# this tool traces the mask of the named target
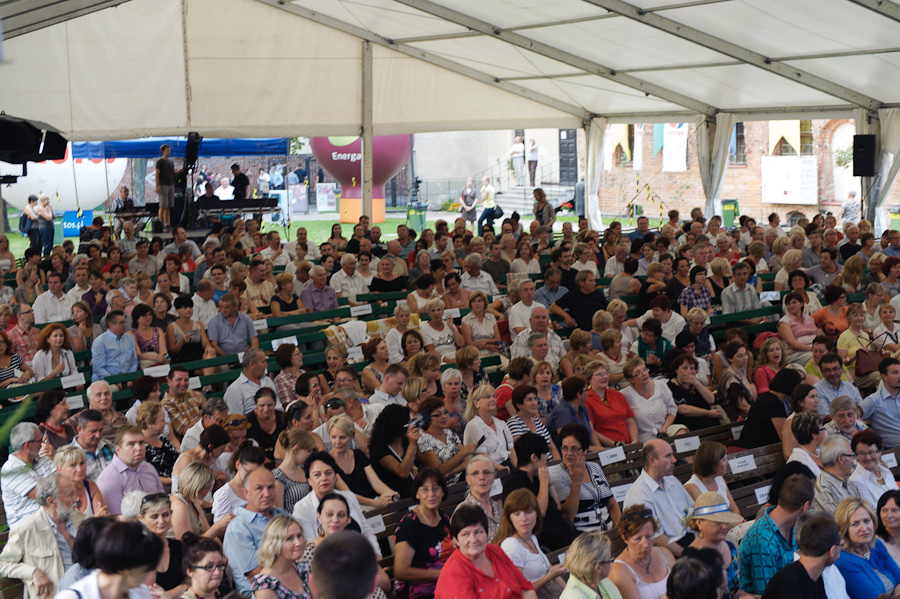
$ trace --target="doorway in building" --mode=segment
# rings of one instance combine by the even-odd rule
[[[569,186],[575,185],[577,181],[578,173],[577,140],[575,129],[559,129],[559,167],[560,185]]]

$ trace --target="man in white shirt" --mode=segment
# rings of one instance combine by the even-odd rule
[[[382,383],[369,398],[369,405],[385,405],[394,404],[406,406],[407,402],[400,394],[402,388],[408,377],[408,373],[404,367],[398,364],[392,364],[387,367],[382,378]]]
[[[12,429],[9,439],[11,452],[0,470],[0,489],[8,525],[12,526],[38,510],[39,506],[35,500],[37,483],[56,470],[53,461],[47,457],[38,457],[42,449],[42,433],[36,424],[22,421]],[[46,449],[52,454],[51,448]]]
[[[315,243],[311,243],[308,241],[307,230],[303,227],[299,227],[296,232],[296,240],[288,243],[284,246],[284,249],[288,254],[292,261],[295,257],[295,252],[297,243],[300,242],[306,243],[308,247],[307,255],[307,259],[314,260],[321,258],[320,250]]]
[[[288,255],[281,246],[280,234],[276,231],[271,231],[266,235],[269,246],[261,252],[262,257],[266,259],[272,260],[274,266],[285,266],[291,261]]]
[[[693,509],[694,501],[673,473],[676,460],[671,446],[665,440],[653,439],[643,445],[643,461],[644,467],[641,474],[625,495],[623,509],[628,509],[631,505],[642,504],[648,508],[659,524],[654,541],[654,545],[667,547],[678,557],[695,536],[686,526]]]
[[[368,287],[363,277],[356,272],[357,262],[357,257],[353,254],[347,253],[342,256],[341,261],[341,270],[336,273],[332,276],[330,284],[337,294],[348,299],[351,305],[359,305],[355,297],[359,294],[364,294],[368,292]]]
[[[565,353],[561,337],[555,332],[549,329],[550,320],[548,310],[543,307],[533,307],[529,319],[529,327],[519,333],[510,348],[511,356],[513,358],[530,356],[527,340],[532,332],[546,334],[549,347],[549,351],[546,360],[557,367],[560,359]]]
[[[196,292],[192,297],[194,311],[193,318],[201,322],[206,327],[209,323],[218,313],[217,307],[213,299],[215,290],[213,282],[207,279],[203,279],[198,283]]]
[[[220,200],[225,201],[229,201],[234,199],[234,187],[230,185],[230,180],[226,177],[220,180],[220,186],[215,189],[214,193]]]
[[[521,137],[517,136],[510,148],[509,155],[512,161],[518,187],[526,185],[524,166],[525,168],[525,147]]]
[[[534,301],[535,291],[535,282],[530,279],[524,279],[519,285],[519,295],[520,301],[513,305],[510,310],[509,317],[509,329],[514,341],[517,335],[528,327],[531,314],[533,308],[538,307],[547,308],[544,304]]]
[[[33,305],[36,326],[54,322],[61,322],[71,318],[71,309],[75,302],[72,298],[63,293],[63,284],[62,275],[54,272],[48,275],[48,290],[37,297]]]
[[[465,265],[466,271],[461,277],[461,286],[471,291],[481,291],[489,295],[496,295],[498,291],[497,287],[492,278],[488,273],[482,272],[481,267],[483,260],[482,255],[473,253],[467,256],[465,260]]]
[[[146,272],[152,275],[158,274],[160,267],[156,257],[149,255],[149,245],[146,240],[140,239],[137,243],[136,247],[137,255],[128,262],[130,276],[134,276],[140,272]]]
[[[613,258],[607,261],[604,270],[604,277],[611,277],[624,272],[624,263],[630,252],[631,248],[631,243],[626,240],[618,243],[616,247],[615,253]]]
[[[274,391],[276,388],[273,380],[266,375],[267,361],[264,352],[256,348],[249,348],[244,354],[242,361],[242,371],[238,379],[227,387],[224,397],[230,414],[247,414],[255,409],[255,394],[261,387],[268,387]],[[283,409],[280,400],[276,399],[276,407],[279,411]]]
[[[73,272],[73,278],[75,285],[65,294],[71,299],[73,304],[81,301],[84,294],[91,290],[88,281],[89,267],[84,263],[74,267]]]

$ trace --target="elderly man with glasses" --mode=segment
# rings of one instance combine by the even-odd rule
[[[833,514],[841,501],[851,497],[862,497],[859,488],[853,481],[849,480],[855,466],[855,455],[852,451],[850,445],[843,436],[833,435],[827,437],[818,450],[823,467],[815,482],[815,496],[813,507]]]
[[[16,425],[10,433],[10,455],[0,470],[0,491],[8,525],[11,527],[37,511],[40,506],[35,499],[37,485],[41,480],[55,471],[55,466],[49,456],[53,452],[48,443],[45,445],[39,427],[33,423],[23,422]]]

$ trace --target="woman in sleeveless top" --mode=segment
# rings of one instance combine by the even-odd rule
[[[160,328],[152,326],[153,312],[151,308],[145,304],[139,304],[134,309],[132,315],[134,328],[127,333],[133,336],[137,346],[137,353],[141,368],[145,368],[155,364],[168,362],[166,340]]]
[[[222,538],[229,522],[235,517],[231,514],[225,515],[211,526],[202,508],[202,503],[212,490],[215,479],[212,469],[208,466],[199,462],[194,462],[182,471],[179,478],[180,482],[178,492],[172,494],[172,528],[176,539],[180,540],[186,532],[190,532],[210,538]]]
[[[713,492],[720,494],[726,501],[731,512],[739,514],[739,509],[731,495],[724,478],[728,466],[727,453],[727,448],[720,443],[713,441],[703,441],[695,452],[693,466],[693,475],[685,484],[685,488],[692,498],[696,500],[702,493]]]
[[[636,504],[625,510],[619,528],[626,547],[613,564],[609,577],[619,590],[624,599],[659,599],[666,594],[666,586],[671,567],[675,561],[673,554],[665,547],[653,547],[653,541],[659,526],[650,509],[642,504]]]
[[[166,344],[172,356],[173,362],[180,363],[212,358],[217,355],[209,342],[205,328],[200,321],[192,320],[194,306],[191,297],[180,296],[175,299],[174,306],[179,316],[177,320],[168,326],[166,333]]]
[[[283,508],[289,513],[293,513],[294,505],[309,493],[311,489],[302,466],[311,453],[316,450],[314,434],[296,428],[281,433],[278,443],[284,450],[284,457],[279,466],[273,470],[273,475],[276,481],[276,506]],[[341,487],[345,486],[340,482]]]
[[[95,482],[86,478],[86,456],[83,450],[73,445],[66,445],[58,449],[54,457],[54,461],[60,477],[73,481],[77,490],[74,506],[88,518],[94,516],[101,516],[108,515],[107,508],[100,491]]]

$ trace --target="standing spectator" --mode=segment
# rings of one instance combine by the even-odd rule
[[[472,223],[474,230],[474,225],[476,220],[477,204],[479,195],[474,186],[474,179],[470,176],[466,181],[466,185],[461,191],[459,195],[459,200],[461,205],[460,210],[463,218],[468,222]]]
[[[539,148],[537,147],[534,139],[529,139],[526,151],[526,157],[527,161],[530,185],[531,187],[535,187],[535,180],[536,172],[539,156]]]
[[[116,431],[115,441],[116,455],[109,464],[98,477],[96,482],[106,502],[110,515],[120,515],[122,499],[129,491],[139,490],[148,493],[162,493],[164,490],[158,474],[154,467],[145,461],[146,447],[141,429],[136,426],[126,424]]]
[[[155,190],[158,195],[159,201],[159,206],[158,217],[163,226],[163,231],[167,232],[171,231],[170,222],[170,215],[171,209],[174,205],[174,191],[176,171],[174,166],[174,162],[170,159],[171,153],[171,148],[169,144],[164,144],[160,147],[161,157],[157,160],[155,174],[156,188]]]
[[[32,194],[28,196],[28,201],[26,205],[22,210],[27,220],[26,226],[23,232],[27,233],[30,243],[30,249],[40,252],[42,239],[39,229],[39,225],[37,209],[38,205],[38,196]]]
[[[514,171],[517,186],[524,186],[526,183],[524,171],[525,163],[525,146],[520,136],[516,136],[508,154]]]
[[[50,204],[50,200],[49,196],[45,194],[41,194],[39,198],[39,205],[36,211],[38,218],[38,230],[40,234],[43,248],[43,255],[46,257],[50,255],[53,246],[54,234],[54,221],[55,215]]]
[[[239,164],[236,163],[231,165],[231,170],[233,177],[232,184],[234,188],[234,199],[243,199],[245,200],[250,198],[251,186],[250,181],[247,175],[243,173]]]
[[[49,444],[44,444],[40,429],[35,423],[21,422],[12,429],[9,439],[11,453],[0,469],[0,491],[8,525],[13,526],[38,510],[40,506],[36,500],[36,488],[39,482],[55,470],[54,462],[47,456],[53,452]]]

